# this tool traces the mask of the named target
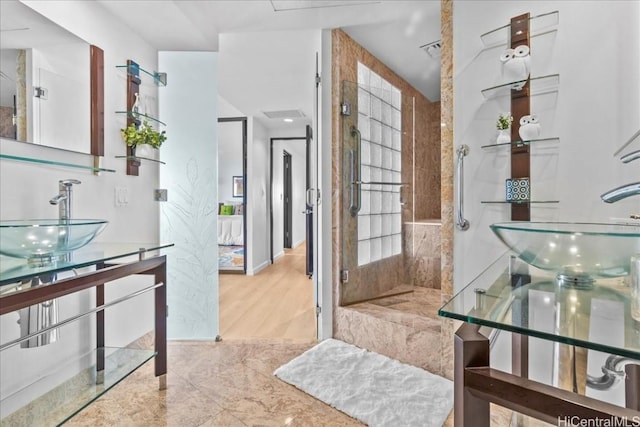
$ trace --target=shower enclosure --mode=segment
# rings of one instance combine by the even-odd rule
[[[358,82],[343,81],[341,108],[342,123],[341,230],[341,271],[340,304],[344,305],[375,298],[411,281],[408,265],[407,255],[412,253],[410,233],[405,223],[413,218],[413,186],[414,112],[415,100],[411,97],[403,96],[402,92],[363,65],[358,63]]]

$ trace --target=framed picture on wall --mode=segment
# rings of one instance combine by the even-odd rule
[[[233,197],[243,197],[244,193],[244,186],[243,177],[241,176],[233,176],[232,183],[232,193]]]

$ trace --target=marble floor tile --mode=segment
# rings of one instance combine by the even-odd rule
[[[239,340],[216,343],[171,341],[168,345],[168,389],[158,391],[158,382],[153,373],[153,361],[149,362],[71,419],[67,426],[132,426],[226,427],[243,426],[357,426],[363,424],[273,376],[273,370],[314,346],[315,342],[295,343],[279,340]]]

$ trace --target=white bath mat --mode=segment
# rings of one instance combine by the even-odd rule
[[[402,426],[411,427],[442,427],[453,405],[453,383],[449,380],[415,367],[334,339],[329,339],[324,341],[277,369],[274,373],[277,377],[322,401],[372,427]]]

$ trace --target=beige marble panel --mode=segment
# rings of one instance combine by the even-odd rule
[[[453,279],[452,275],[453,269],[453,197],[453,111],[454,107],[453,98],[453,27],[453,0],[441,0],[441,37],[442,41],[441,60],[441,121],[443,125],[441,129],[441,218],[442,222],[441,237],[441,260],[442,266],[441,287],[443,294],[451,296],[453,289]]]
[[[410,277],[410,282],[413,286],[440,289],[441,283],[441,276],[440,271],[441,267],[440,254],[441,250],[440,229],[439,221],[405,223],[405,234],[407,237],[405,244],[405,260]]]
[[[13,121],[13,108],[11,107],[0,106],[0,137],[5,138],[14,139],[15,137]]]
[[[438,355],[424,350],[431,348],[438,348],[440,343],[440,331],[436,324],[431,329],[423,330],[393,322],[369,315],[366,311],[356,308],[339,308],[341,320],[339,330],[335,332],[336,338],[352,344],[387,356],[408,364],[419,367],[433,373],[439,373],[441,361]]]
[[[16,67],[16,126],[17,140],[22,141],[28,141],[28,136],[27,129],[28,125],[27,118],[27,86],[26,82],[27,72],[27,57],[26,50],[20,49],[18,52]]]
[[[440,127],[440,102],[425,103],[417,103],[417,112],[416,133],[415,156],[415,216],[416,220],[440,218]]]
[[[441,242],[441,292],[442,304],[450,299],[453,293],[453,237],[454,229],[453,200],[453,112],[454,108],[453,97],[454,93],[453,78],[454,74],[453,65],[453,0],[441,0],[441,94],[440,119],[442,124],[441,131]],[[450,320],[442,318],[441,341],[441,356],[443,361],[442,374],[449,378],[453,378],[453,337],[454,327]]]

